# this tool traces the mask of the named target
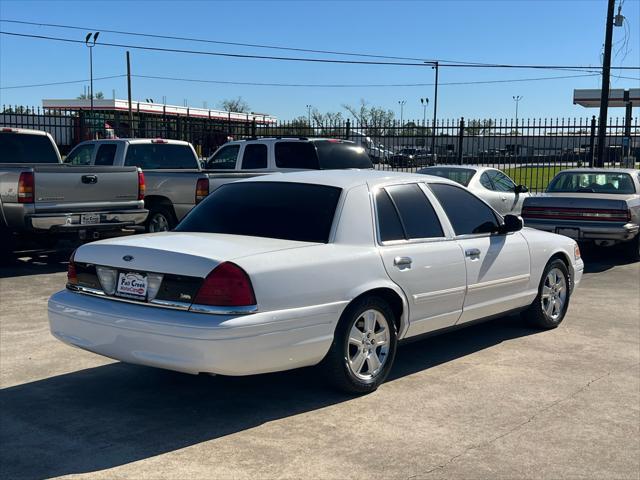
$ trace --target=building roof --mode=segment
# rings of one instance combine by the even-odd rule
[[[132,112],[140,112],[148,114],[215,119],[216,120],[230,120],[236,122],[251,122],[255,119],[256,123],[262,124],[267,123],[275,123],[277,118],[268,114],[258,113],[248,113],[230,112],[219,110],[171,105],[142,101],[132,101]],[[42,99],[44,109],[59,110],[91,110],[91,99]],[[94,110],[103,111],[128,111],[128,100],[118,99],[93,99]]]

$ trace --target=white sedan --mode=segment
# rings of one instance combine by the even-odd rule
[[[502,217],[466,189],[443,178],[412,174],[352,170],[296,173],[252,178],[222,186],[192,211],[174,231],[99,241],[79,247],[70,260],[67,289],[52,295],[48,305],[51,333],[63,342],[122,361],[197,374],[250,375],[319,364],[333,382],[344,390],[363,393],[373,391],[383,382],[392,367],[399,340],[467,324],[509,312],[522,311],[529,320],[541,328],[555,328],[564,318],[573,288],[579,283],[584,268],[576,242],[564,236],[525,228],[517,216]]]
[[[466,187],[493,207],[499,213],[503,215],[510,214],[520,215],[524,201],[529,195],[527,186],[518,185],[508,176],[503,172],[497,169],[489,167],[469,165],[442,165],[429,167],[420,170],[416,173],[438,176],[452,180]]]

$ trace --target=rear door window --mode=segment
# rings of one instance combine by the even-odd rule
[[[311,142],[292,142],[282,141],[275,144],[275,159],[277,168],[290,169],[311,169],[316,170],[320,168],[315,146]]]
[[[441,225],[436,213],[421,188],[416,184],[389,186],[387,190],[400,216],[401,221],[405,231],[405,235],[407,239],[414,239],[444,237],[444,235]]]
[[[208,169],[228,169],[230,170],[235,169],[240,146],[236,144],[223,147],[219,150],[208,160],[206,165]]]
[[[187,145],[159,143],[135,143],[129,145],[127,151],[125,161],[125,165],[130,166],[136,166],[145,169],[197,169],[199,165],[197,159],[189,146]]]
[[[0,133],[0,163],[58,163],[59,159],[49,137],[44,135],[34,135],[8,132],[10,133]]]
[[[92,160],[93,150],[94,152],[95,145],[91,143],[91,144],[80,145],[77,147],[65,158],[64,163],[77,166],[86,165],[90,165]]]
[[[489,190],[495,190],[495,189],[487,172],[485,172],[481,175],[480,180],[480,182],[482,186]]]
[[[376,195],[376,201],[378,225],[380,237],[380,241],[384,242],[398,240],[404,240],[405,236],[403,228],[397,211],[386,190],[380,189]]]
[[[101,166],[113,166],[117,148],[117,144],[109,143],[111,144],[101,144],[98,149],[95,160],[94,165]]]
[[[464,235],[490,233],[497,231],[499,226],[497,218],[493,210],[486,204],[469,192],[453,185],[435,183],[428,185],[431,189],[447,215],[454,229],[456,235]]]
[[[267,168],[268,156],[268,150],[266,145],[262,144],[249,144],[245,146],[242,161],[241,169],[263,169]]]
[[[350,143],[339,141],[323,140],[315,142],[319,159],[319,169],[346,169],[350,168],[367,169],[373,168],[372,162],[363,147]]]

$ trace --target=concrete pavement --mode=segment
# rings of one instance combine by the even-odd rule
[[[372,395],[353,398],[326,389],[314,369],[244,378],[193,376],[122,364],[62,344],[49,335],[45,300],[65,283],[64,264],[38,259],[0,270],[0,477],[36,479],[63,476],[99,478],[236,478],[240,479],[271,478],[640,478],[640,263],[627,264],[613,252],[587,259],[588,272],[573,299],[568,316],[558,330],[541,332],[525,327],[516,317],[505,318],[400,347],[391,379]]]

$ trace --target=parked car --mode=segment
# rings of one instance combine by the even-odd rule
[[[193,373],[245,375],[277,371],[319,364],[338,387],[351,392],[372,392],[382,383],[392,367],[398,341],[520,310],[539,328],[554,328],[564,319],[573,288],[580,282],[583,266],[576,242],[566,237],[523,228],[520,218],[510,215],[503,217],[465,188],[443,178],[366,170],[303,172],[253,178],[221,186],[191,212],[174,231],[95,242],[77,248],[69,264],[67,289],[52,296],[48,307],[51,332],[63,342],[122,361]]]
[[[443,165],[421,169],[416,173],[434,175],[452,180],[466,187],[489,204],[502,215],[510,213],[519,215],[524,201],[529,195],[527,186],[517,184],[502,171],[493,168],[469,165],[458,166],[448,165]]]
[[[41,131],[1,127],[0,132],[0,240],[4,254],[11,251],[20,240],[29,239],[48,246],[64,233],[72,233],[83,238],[95,238],[101,232],[117,230],[144,222],[147,215],[143,200],[145,185],[144,175],[137,167],[104,168],[70,167],[62,164],[58,149],[50,134]]]
[[[411,168],[415,167],[419,165],[418,160],[416,157],[417,149],[413,148],[402,148],[396,153],[390,156],[388,163],[391,167],[396,168]]]
[[[640,170],[635,169],[597,168],[568,169],[560,172],[551,181],[544,194],[526,199],[524,203],[522,214],[527,226],[568,236],[578,241],[594,243],[599,246],[608,246],[623,243],[632,259],[640,260]]]

